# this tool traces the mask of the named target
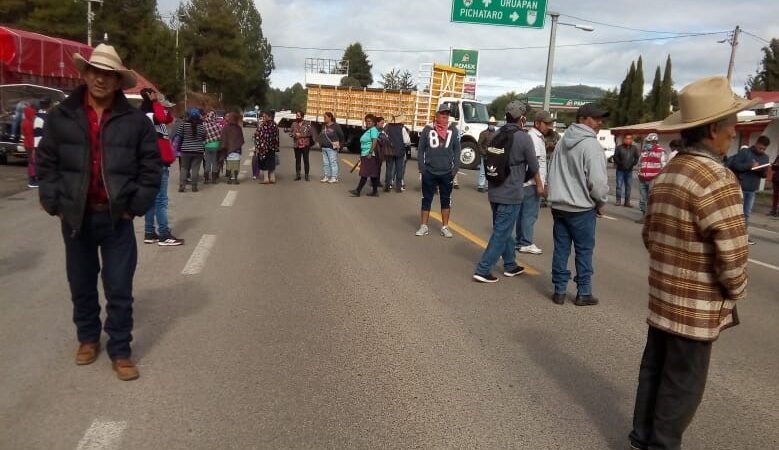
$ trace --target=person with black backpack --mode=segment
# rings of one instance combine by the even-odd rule
[[[538,173],[539,165],[532,140],[524,129],[528,107],[526,103],[515,100],[506,105],[506,125],[495,135],[490,144],[485,157],[485,171],[489,184],[488,197],[492,208],[493,224],[493,231],[487,246],[473,274],[473,279],[478,282],[489,283],[497,282],[498,278],[491,274],[492,268],[502,256],[505,276],[512,277],[522,274],[525,269],[516,263],[514,232],[523,198],[523,184]]]

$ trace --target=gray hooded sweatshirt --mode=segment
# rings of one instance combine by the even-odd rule
[[[606,161],[603,148],[598,142],[594,130],[583,124],[573,124],[566,131],[563,137],[558,143],[555,149],[550,166],[548,180],[549,188],[548,199],[553,209],[569,212],[584,212],[603,205],[607,202],[607,197],[609,189],[607,180]]]

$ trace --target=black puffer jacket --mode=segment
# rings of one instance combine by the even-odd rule
[[[65,222],[73,230],[80,230],[86,210],[87,197],[91,174],[88,119],[84,107],[86,87],[82,86],[50,112],[44,128],[44,134],[36,153],[37,172],[39,179],[39,193],[41,205],[51,215],[62,215]],[[132,107],[122,92],[118,92],[110,116],[104,121],[101,132],[103,177],[109,200],[110,211],[114,221],[119,220],[124,212],[137,217],[144,215],[154,201],[160,188],[162,164],[155,131],[151,122],[141,111]]]

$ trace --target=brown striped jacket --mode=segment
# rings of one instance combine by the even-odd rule
[[[721,330],[738,324],[735,302],[746,297],[748,248],[741,190],[734,174],[724,166],[717,156],[702,148],[686,148],[668,163],[662,172],[653,182],[649,196],[647,214],[642,235],[650,256],[649,285],[649,325],[673,334],[696,340],[711,341],[717,339]]]

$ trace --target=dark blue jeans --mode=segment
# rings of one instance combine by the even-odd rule
[[[631,194],[632,174],[632,170],[623,171],[618,169],[616,172],[616,188],[615,192],[616,200],[618,203],[624,198],[625,202],[625,203],[629,203],[630,198]],[[624,190],[624,197],[623,196],[623,188]]]
[[[113,224],[109,213],[87,213],[82,228],[75,238],[71,236],[73,231],[63,222],[62,228],[66,253],[66,267],[73,305],[73,320],[77,328],[77,338],[81,343],[98,342],[103,328],[109,336],[106,353],[113,359],[130,357],[133,325],[133,306],[132,285],[137,262],[137,247],[132,220],[123,219]],[[104,327],[101,322],[97,283],[102,261],[102,279],[106,298],[107,312]]]
[[[498,259],[503,258],[504,271],[514,270],[517,267],[515,254],[515,244],[513,233],[519,213],[520,208],[519,204],[513,205],[507,204],[491,203],[493,218],[493,231],[487,246],[475,270],[477,274],[484,275],[489,274],[493,266],[497,263]]]
[[[571,274],[567,267],[572,244],[575,250],[575,256],[576,276],[574,280],[577,284],[577,291],[579,295],[592,295],[593,255],[595,243],[596,213],[595,209],[583,212],[573,213],[552,209],[554,221],[553,230],[554,248],[552,266],[552,280],[554,285],[555,293],[566,293],[568,284]]]

